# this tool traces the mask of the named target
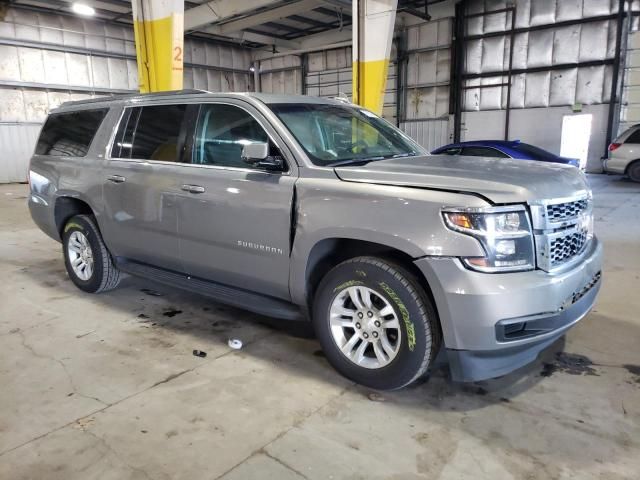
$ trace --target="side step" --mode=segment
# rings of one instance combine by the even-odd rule
[[[245,290],[193,277],[121,258],[116,258],[116,266],[124,272],[170,286],[178,288],[209,297],[223,303],[259,314],[286,320],[304,320],[305,318],[299,307],[291,303],[275,298],[258,294]]]

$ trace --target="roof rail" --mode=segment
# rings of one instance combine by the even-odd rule
[[[60,107],[80,105],[86,104],[99,103],[115,99],[120,100],[127,100],[137,98],[160,98],[170,96],[177,96],[212,93],[210,91],[199,89],[185,89],[181,90],[165,91],[160,92],[146,93],[116,94],[109,96],[103,96],[94,98],[63,102]]]

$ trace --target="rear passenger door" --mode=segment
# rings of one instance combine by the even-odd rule
[[[105,217],[101,223],[106,241],[115,256],[178,271],[182,268],[178,252],[176,195],[179,191],[181,170],[185,143],[185,134],[190,110],[189,106],[182,104],[168,105],[153,105],[125,108],[104,169],[103,192]]]
[[[181,259],[187,274],[277,297],[288,299],[289,261],[293,194],[296,177],[295,166],[291,160],[285,172],[268,171],[245,163],[241,157],[242,147],[248,143],[270,142],[270,155],[283,155],[283,145],[273,128],[248,103],[228,101],[230,103],[209,103],[201,106],[194,132],[190,157],[192,166],[183,177],[184,190],[178,193],[178,228]]]

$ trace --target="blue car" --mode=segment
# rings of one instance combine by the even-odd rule
[[[578,159],[562,157],[532,145],[516,140],[512,141],[490,140],[485,140],[481,141],[472,141],[456,143],[443,146],[436,149],[431,152],[433,154],[439,154],[473,156],[500,158],[509,158],[567,164],[579,167],[580,163]]]

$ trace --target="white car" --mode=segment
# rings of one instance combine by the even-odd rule
[[[609,145],[608,152],[608,158],[604,160],[603,168],[605,172],[627,175],[632,180],[636,182],[640,182],[640,123],[628,129]]]

